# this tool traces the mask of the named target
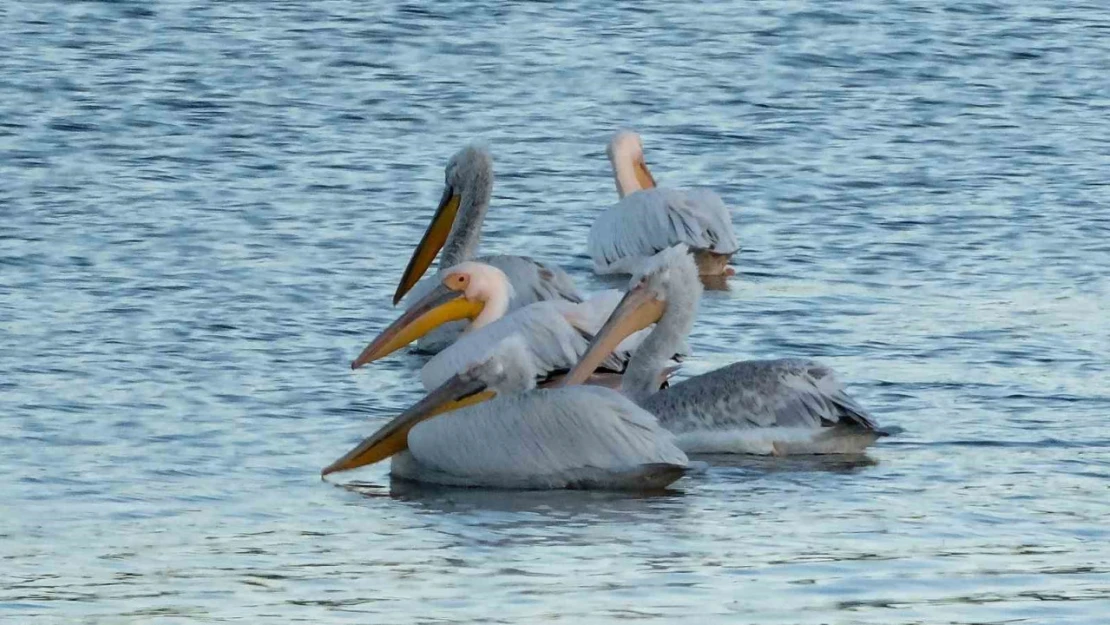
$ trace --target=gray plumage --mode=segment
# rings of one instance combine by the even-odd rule
[[[652,395],[640,403],[643,407],[660,418],[660,423],[676,434],[696,429],[707,430],[780,427],[795,428],[819,428],[842,424],[873,430],[878,428],[870,415],[853,399],[847,395],[831,369],[814,361],[802,359],[744,360],[674,384],[670,388]]]
[[[679,444],[686,452],[799,453],[848,453],[860,451],[880,436],[874,419],[848,395],[830,368],[810,360],[792,359],[742,361],[671,385],[660,391],[650,381],[665,364],[667,357],[691,329],[701,291],[694,260],[681,245],[654,256],[633,279],[633,284],[644,284],[667,302],[664,313],[628,363],[621,390],[658,418],[662,425],[679,436]]]
[[[600,215],[591,227],[588,238],[588,250],[597,273],[633,273],[641,263],[656,253],[682,242],[694,251],[703,250],[726,255],[733,254],[740,249],[732,225],[730,211],[717,194],[707,189],[680,190],[660,188],[650,188],[631,193]]]
[[[557,300],[581,302],[582,297],[570,276],[561,268],[543,263],[526,256],[510,255],[488,255],[475,257],[480,243],[482,225],[489,206],[494,176],[491,154],[482,147],[468,146],[456,153],[449,161],[445,171],[445,194],[456,192],[459,196],[459,206],[453,225],[440,253],[437,274],[418,282],[406,298],[409,303],[417,301],[440,283],[443,270],[467,260],[473,260],[495,266],[507,275],[513,288],[514,296],[510,303],[510,309],[519,308],[538,301]],[[427,353],[436,353],[452,343],[466,326],[466,322],[454,322],[437,329],[418,342],[417,349]]]

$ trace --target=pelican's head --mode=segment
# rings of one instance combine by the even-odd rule
[[[418,245],[414,251],[395,293],[393,300],[395,306],[423,275],[444,245],[455,225],[461,203],[465,197],[471,202],[488,199],[492,192],[493,176],[492,157],[487,149],[476,146],[467,146],[451,157],[445,169],[445,187],[440,201],[432,220]]]
[[[508,277],[499,269],[482,263],[467,261],[450,268],[443,273],[440,284],[414,304],[409,309],[372,341],[352,363],[351,367],[356,368],[384,357],[424,336],[436,328],[451,321],[466,319],[472,320],[468,330],[477,329],[503,316],[508,309],[513,293]]]
[[[484,185],[492,188],[492,177],[493,165],[492,156],[486,148],[474,145],[469,145],[460,150],[450,158],[445,168],[445,187],[459,194],[478,185]]]
[[[407,435],[415,425],[427,419],[490,399],[499,393],[527,390],[535,386],[534,370],[525,340],[517,333],[502,340],[488,357],[476,361],[429,393],[422,399],[367,438],[340,459],[323,469],[322,475],[357,468],[383,460],[407,448]]]
[[[608,145],[607,152],[616,181],[618,193],[621,198],[637,190],[653,188],[657,185],[645,162],[641,137],[633,131],[624,130],[615,134]]]
[[[564,384],[580,384],[591,375],[604,359],[629,335],[658,322],[653,334],[660,331],[675,334],[671,338],[681,342],[692,327],[702,289],[695,260],[685,244],[679,244],[659,252],[645,262],[633,276],[626,294],[618,304],[577,363],[564,380]]]

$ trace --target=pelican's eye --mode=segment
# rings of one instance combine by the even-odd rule
[[[458,273],[447,276],[444,281],[444,285],[453,290],[458,291],[464,290],[468,287],[470,280],[469,275],[462,273]]]

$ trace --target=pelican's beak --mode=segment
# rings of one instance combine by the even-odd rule
[[[452,228],[460,203],[460,197],[454,191],[451,186],[447,186],[431,222],[415,250],[406,268],[393,297],[393,304],[396,305],[402,298],[419,280],[424,274],[444,244]]]
[[[378,462],[407,449],[407,437],[410,430],[417,424],[429,418],[489,399],[495,394],[486,389],[486,385],[478,380],[462,380],[457,374],[385,425],[346,454],[322,470],[321,477],[334,472],[353,469]]]
[[[584,383],[611,352],[628,336],[658,321],[665,311],[665,302],[657,297],[651,290],[641,284],[630,290],[619,303],[578,362],[564,378],[561,385],[566,386]]]
[[[474,301],[467,299],[464,292],[452,290],[440,284],[430,293],[415,304],[371,342],[351,364],[352,370],[392,353],[424,336],[432,330],[450,321],[465,319],[473,319],[482,311],[484,304],[480,301]]]
[[[637,180],[643,189],[656,188],[656,183],[643,158],[641,158],[636,161],[634,169]]]

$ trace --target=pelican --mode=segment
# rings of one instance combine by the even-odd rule
[[[717,194],[707,189],[678,190],[657,187],[644,159],[642,142],[638,134],[630,131],[621,131],[612,138],[607,151],[612,167],[620,200],[598,217],[591,227],[588,238],[588,250],[597,274],[623,274],[636,273],[637,267],[659,251],[679,243],[685,243],[693,250],[700,275],[730,275],[735,272],[728,266],[730,257],[740,249],[733,230],[730,212]]]
[[[470,325],[460,338],[430,359],[421,370],[421,377],[426,391],[435,388],[476,360],[489,356],[499,343],[511,336],[520,335],[528,348],[529,366],[545,383],[569,369],[586,350],[593,333],[600,329],[621,298],[617,290],[604,291],[583,302],[540,301],[509,312],[513,288],[508,276],[497,267],[468,260],[444,271],[439,284],[419,300],[369,344],[351,364],[354,369],[386,356],[448,323],[469,320]],[[610,374],[622,372],[632,350],[647,333],[639,332],[620,343],[610,356],[600,362],[603,374],[587,379],[591,383],[614,383]],[[674,369],[665,368],[660,384]]]
[[[660,424],[677,435],[679,446],[689,453],[814,454],[860,452],[882,434],[869,414],[845,392],[830,368],[807,359],[745,360],[671,385],[664,391],[650,385],[651,376],[663,366],[666,354],[687,336],[693,324],[702,287],[697,277],[697,266],[684,244],[662,251],[650,259],[633,278],[628,291],[577,364],[561,383],[576,384],[624,337],[653,323],[654,327],[632,355],[621,382],[621,391],[660,420]]]
[[[475,257],[480,241],[482,224],[490,202],[493,180],[492,156],[481,147],[467,146],[452,156],[445,169],[445,188],[432,220],[412,256],[392,299],[395,306],[415,285],[420,296],[434,286],[434,282],[422,288],[417,284],[441,250],[440,268],[451,267],[463,261],[474,259],[498,268],[510,279],[514,295],[509,308],[517,308],[537,301],[552,300],[583,301],[570,275],[560,268],[544,264],[525,256],[503,255]],[[433,353],[438,352],[457,337],[462,328],[460,324],[455,324],[421,342],[420,350]]]
[[[600,387],[574,386],[556,389],[535,389],[535,374],[525,341],[518,335],[503,340],[489,356],[466,367],[322,471],[322,475],[367,465],[393,456],[390,475],[398,478],[451,486],[526,489],[597,489],[646,490],[664,488],[683,475],[688,462],[684,453],[674,445],[673,435],[659,427],[654,417],[614,390]],[[483,403],[471,404],[474,397],[491,393],[496,396]]]

